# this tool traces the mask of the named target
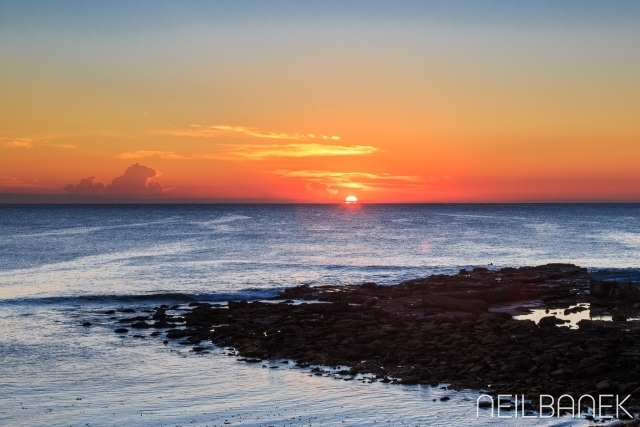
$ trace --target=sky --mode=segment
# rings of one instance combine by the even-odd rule
[[[218,1],[0,1],[0,202],[19,196],[32,201],[69,200],[117,200],[336,203],[351,195],[366,203],[423,202],[503,202],[640,201],[640,1],[566,1],[388,1]]]

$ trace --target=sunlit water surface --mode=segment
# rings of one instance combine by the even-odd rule
[[[403,386],[321,377],[278,361],[250,366],[212,346],[209,354],[197,355],[174,343],[164,346],[161,337],[134,338],[132,332],[123,338],[113,333],[114,320],[102,313],[108,309],[131,308],[141,311],[165,303],[188,303],[192,298],[210,301],[271,296],[284,287],[302,284],[346,284],[367,281],[390,284],[409,278],[480,265],[513,266],[569,261],[587,267],[637,268],[640,250],[640,205],[339,205],[319,206],[0,206],[0,425],[172,425],[373,425],[379,423],[398,425],[520,425],[520,421],[491,420],[486,412],[476,419],[475,404],[478,391],[457,392],[421,386]],[[526,421],[538,425],[576,425],[575,421],[563,420]]]

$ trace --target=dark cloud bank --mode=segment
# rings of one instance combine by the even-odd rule
[[[136,163],[128,167],[122,176],[117,177],[112,180],[111,184],[105,186],[102,182],[97,182],[95,176],[82,179],[76,186],[70,184],[64,187],[65,192],[73,195],[90,196],[161,196],[163,191],[162,185],[158,182],[152,182],[151,179],[158,176],[156,170],[147,166]]]

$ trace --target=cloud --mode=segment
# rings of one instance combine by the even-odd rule
[[[326,185],[327,189],[336,190],[340,188],[360,190],[383,190],[396,189],[400,187],[408,189],[418,189],[426,182],[430,180],[414,175],[393,175],[385,173],[378,174],[358,172],[341,172],[310,170],[299,170],[295,171],[287,170],[276,170],[271,173],[289,178],[299,178],[308,181],[307,188],[308,190],[311,183],[314,190],[320,187],[315,183],[320,183]]]
[[[185,129],[175,128],[171,129],[157,130],[156,133],[174,136],[189,137],[193,137],[214,138],[222,136],[246,136],[258,138],[294,140],[301,140],[316,139],[332,141],[340,141],[340,136],[333,136],[309,134],[302,134],[298,133],[290,134],[282,132],[269,131],[257,128],[241,126],[217,125],[209,126],[191,125]]]
[[[7,176],[0,176],[0,188],[23,188],[34,187],[39,186],[37,187],[42,187],[37,180],[27,180],[15,177]]]
[[[27,148],[29,149],[34,147],[34,143],[38,143],[35,145],[44,146],[49,146],[67,149],[74,149],[78,146],[74,144],[60,144],[50,143],[45,140],[36,140],[29,138],[0,138],[0,144],[6,147],[19,148]]]
[[[162,194],[162,185],[158,182],[150,182],[150,179],[159,175],[154,169],[138,163],[135,163],[128,167],[122,176],[114,178],[111,183],[107,188],[107,192],[111,194],[128,195],[158,195]]]
[[[302,157],[325,156],[367,155],[378,151],[377,147],[369,146],[346,146],[332,145],[313,143],[305,144],[291,144],[253,145],[242,145],[229,147],[223,151],[232,155],[250,159],[259,160],[270,157]]]
[[[0,138],[0,141],[7,141],[2,144],[6,147],[19,148],[27,148],[29,149],[33,147],[33,141],[32,139],[22,138]]]
[[[364,155],[375,153],[378,149],[372,146],[345,146],[311,143],[302,143],[298,144],[279,144],[257,145],[230,145],[223,149],[221,153],[217,154],[206,154],[184,155],[178,154],[172,151],[163,151],[143,150],[121,153],[116,158],[129,159],[139,159],[149,157],[159,157],[165,159],[187,160],[200,159],[208,159],[231,160],[235,158],[240,158],[254,160],[263,160],[267,158],[302,157],[333,156]]]
[[[100,182],[96,182],[96,176],[92,176],[80,180],[79,184],[75,185],[70,184],[64,187],[64,190],[71,194],[90,195],[96,195],[105,194],[106,188],[104,184]]]
[[[72,194],[87,195],[101,195],[105,194],[110,195],[143,196],[161,195],[163,190],[162,185],[158,182],[152,182],[151,179],[160,175],[154,169],[146,166],[139,163],[135,163],[128,167],[122,175],[113,179],[110,185],[106,186],[102,182],[97,182],[94,176],[83,179],[75,186],[70,184],[64,187],[64,190]]]
[[[331,188],[331,186],[324,182],[316,181],[312,181],[306,184],[306,188],[307,190],[318,194],[324,197],[330,198],[336,195],[339,191],[339,190]]]
[[[128,159],[133,159],[151,157],[155,156],[167,159],[189,159],[194,157],[179,155],[172,151],[155,151],[139,150],[132,152],[126,152],[121,154],[117,156],[117,158]]]
[[[73,144],[50,144],[48,145],[52,146],[65,149],[76,149],[77,147],[77,145]]]

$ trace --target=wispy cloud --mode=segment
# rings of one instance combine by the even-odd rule
[[[7,189],[15,188],[18,189],[26,189],[31,188],[46,189],[55,188],[55,187],[43,183],[37,179],[24,179],[16,177],[8,176],[0,176],[0,188]]]
[[[298,144],[278,144],[256,145],[227,145],[219,153],[184,155],[171,151],[143,150],[121,153],[116,157],[123,159],[140,159],[150,157],[157,157],[165,159],[183,160],[206,159],[229,160],[239,159],[262,160],[269,158],[290,158],[340,156],[367,155],[374,153],[379,150],[372,146],[346,146],[312,143],[300,143]]]
[[[420,176],[412,175],[393,175],[385,173],[378,174],[358,172],[338,172],[311,170],[277,170],[272,172],[281,176],[292,177],[316,179],[320,178],[333,180],[339,182],[347,182],[353,179],[379,180],[392,181],[411,181],[415,182],[423,180]]]
[[[346,146],[311,143],[303,144],[283,144],[261,145],[238,145],[229,147],[224,150],[225,153],[254,160],[260,160],[271,157],[306,157],[329,156],[341,156],[364,155],[375,153],[378,149],[372,146]]]
[[[125,159],[138,159],[150,157],[158,157],[168,159],[191,159],[196,157],[190,156],[185,156],[177,154],[172,151],[164,151],[142,150],[122,153],[116,157],[118,158]]]
[[[38,146],[48,146],[67,149],[74,149],[78,146],[74,144],[55,143],[51,143],[47,140],[41,140],[29,138],[0,138],[0,145],[7,147],[18,148],[26,148],[30,149],[37,145]]]
[[[336,190],[340,188],[363,190],[385,190],[396,189],[400,187],[416,189],[421,187],[426,183],[432,180],[414,175],[395,175],[384,173],[379,174],[359,172],[341,172],[310,170],[276,170],[271,173],[289,178],[297,178],[302,179],[308,182],[307,189],[309,189],[309,184],[317,187],[317,184],[324,184],[328,190]]]
[[[77,145],[73,144],[47,144],[54,147],[56,147],[66,149],[76,149],[77,147]]]
[[[21,148],[29,148],[29,149],[33,147],[33,140],[26,138],[0,138],[0,141],[3,141],[3,145],[6,147]]]
[[[222,125],[204,126],[195,124],[185,128],[177,128],[157,130],[156,133],[174,136],[189,137],[214,138],[222,136],[245,136],[258,138],[291,140],[311,140],[316,139],[328,141],[340,141],[340,136],[317,135],[310,133],[305,134],[299,133],[290,133],[270,131],[252,127]]]

